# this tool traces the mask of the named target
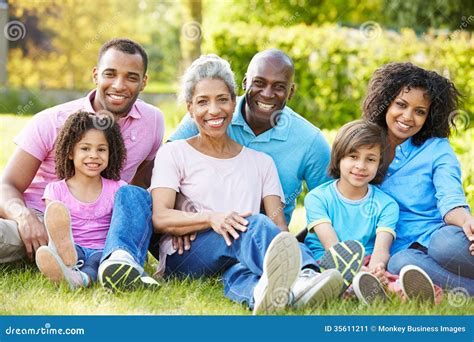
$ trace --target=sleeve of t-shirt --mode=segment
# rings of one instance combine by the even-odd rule
[[[274,162],[272,158],[268,157],[269,158],[265,158],[266,162],[266,170],[264,174],[263,187],[263,198],[271,195],[275,195],[280,197],[282,203],[285,203],[285,198],[280,181],[276,167]]]
[[[175,132],[168,138],[169,141],[173,141],[178,140],[187,139],[197,135],[199,132],[196,125],[194,121],[190,116],[188,112],[186,114],[181,121]]]
[[[46,185],[43,195],[42,199],[52,201],[56,200],[60,201],[62,200],[61,195],[61,193],[58,182],[54,182]]]
[[[306,156],[305,168],[304,170],[303,177],[307,185],[309,191],[326,182],[331,179],[328,175],[328,167],[330,159],[330,149],[329,145],[323,135],[321,131],[319,131],[312,144]]]
[[[169,143],[162,146],[158,152],[155,159],[151,182],[150,190],[157,188],[169,188],[179,192],[180,180],[182,178],[180,168],[176,160],[177,154],[177,150],[173,143]]]
[[[394,240],[396,237],[396,228],[399,217],[399,206],[394,200],[390,200],[382,209],[377,225],[376,232],[387,232],[393,235]]]
[[[165,124],[163,114],[159,110],[155,108],[155,110],[157,113],[155,117],[155,133],[156,131],[155,138],[152,148],[149,154],[146,158],[146,160],[153,160],[155,157],[157,152],[161,145],[163,141],[165,129]]]
[[[433,181],[436,192],[437,206],[440,213],[443,218],[448,212],[457,207],[465,207],[468,211],[470,206],[468,206],[462,185],[461,172],[460,164],[454,152],[447,139],[440,139],[439,143],[436,147],[438,156],[434,158],[433,173]]]
[[[14,142],[17,146],[37,159],[41,161],[45,160],[50,151],[54,150],[54,145],[56,134],[56,128],[51,119],[45,112],[42,112],[37,114],[30,120],[22,131],[14,138]]]
[[[322,223],[328,223],[332,224],[329,214],[327,203],[323,198],[322,193],[317,189],[316,189],[309,192],[306,196],[304,200],[304,205],[306,212],[307,224],[307,228],[309,232],[314,232],[314,227]]]

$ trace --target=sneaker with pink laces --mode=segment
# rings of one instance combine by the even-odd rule
[[[41,246],[36,252],[36,263],[41,273],[53,282],[53,283],[58,284],[63,280],[67,281],[71,289],[88,286],[90,282],[88,275],[79,270],[80,265],[78,264],[72,267],[67,267],[54,249],[48,246]]]

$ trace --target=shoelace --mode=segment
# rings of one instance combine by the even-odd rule
[[[304,268],[306,269],[302,269],[299,275],[299,277],[304,278],[309,278],[313,277],[318,274],[316,271],[310,268]]]
[[[73,265],[71,269],[76,271],[80,271],[80,269],[84,264],[84,260],[80,259],[82,260],[78,260],[76,264],[74,266]]]

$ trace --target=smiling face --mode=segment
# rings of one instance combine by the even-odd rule
[[[235,107],[235,102],[225,82],[219,79],[204,79],[196,84],[192,96],[192,101],[187,104],[188,112],[195,121],[200,132],[201,136],[220,137],[226,134],[227,128],[231,121]]]
[[[93,105],[95,111],[105,109],[120,117],[126,116],[129,113],[139,94],[145,88],[147,77],[144,73],[144,67],[142,58],[139,53],[134,54],[130,54],[122,52],[113,48],[109,48],[104,54],[100,60],[98,66],[93,69],[93,76],[97,89]]]
[[[370,147],[366,146],[362,146],[342,158],[339,165],[340,169],[340,180],[338,184],[342,191],[346,190],[346,192],[352,193],[357,190],[366,191],[368,185],[375,177],[377,173],[381,158],[381,152],[380,145],[375,145]]]
[[[246,92],[245,96],[246,100],[245,112],[247,117],[257,122],[269,122],[273,113],[284,108],[287,100],[290,99],[294,92],[293,73],[292,67],[287,61],[280,57],[271,55],[262,55],[253,59],[250,64],[243,82]]]
[[[426,95],[424,89],[416,88],[403,88],[399,95],[394,100],[390,105],[386,114],[387,131],[389,140],[393,145],[399,145],[409,138],[412,137],[421,130],[428,116],[431,102]]]
[[[72,154],[68,158],[73,161],[76,175],[80,174],[87,177],[99,177],[102,171],[103,171],[107,168],[109,159],[109,146],[107,140],[103,131],[95,129],[89,129],[83,136],[80,141],[75,144]]]

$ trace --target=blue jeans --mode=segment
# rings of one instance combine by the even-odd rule
[[[151,222],[152,213],[151,208],[152,204],[150,194],[145,190],[139,187],[130,185],[127,185],[120,188],[116,193],[111,223],[107,236],[102,257],[101,262],[108,258],[113,251],[118,250],[124,250],[131,254],[136,262],[142,267],[145,262],[148,248],[152,231],[152,220]]]
[[[77,252],[78,257],[78,261],[82,260],[85,263],[80,268],[81,271],[87,274],[90,278],[90,280],[95,282],[97,279],[98,266],[99,267],[103,249],[94,249],[83,247],[75,243],[75,248]]]
[[[263,271],[263,262],[266,251],[273,238],[282,231],[266,216],[259,214],[247,218],[248,222],[247,231],[240,234],[239,239],[233,241],[231,246],[227,246],[222,236],[211,229],[197,234],[196,238],[191,244],[191,249],[180,255],[177,252],[167,257],[165,274],[181,277],[189,276],[194,277],[222,275],[223,279],[225,297],[240,303],[246,303],[252,309],[254,304],[253,291]],[[302,255],[302,267],[308,267],[317,268],[316,264],[312,256],[304,245],[300,243]]]
[[[420,267],[430,276],[434,283],[444,288],[452,288],[461,287],[467,290],[470,295],[474,295],[474,256],[470,255],[469,250],[470,243],[461,228],[457,226],[448,225],[441,228],[433,234],[430,240],[428,248],[411,248],[404,250],[398,252],[391,257],[388,266],[388,271],[394,274],[398,274],[403,266],[408,265],[415,265]]]

